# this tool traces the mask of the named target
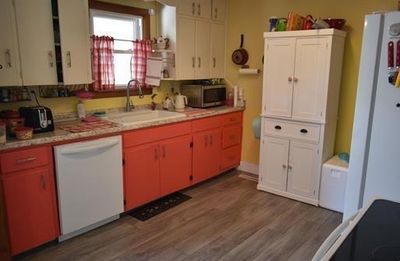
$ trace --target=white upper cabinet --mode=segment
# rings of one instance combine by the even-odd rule
[[[227,0],[212,0],[212,19],[215,21],[224,22],[225,20],[226,1]]]
[[[345,33],[332,29],[326,29],[324,30],[315,30],[284,32],[265,33],[265,55],[263,93],[263,116],[276,117],[309,122],[324,123],[330,112],[336,113],[337,109],[340,85],[341,71]]]
[[[174,51],[175,63],[167,63],[165,66],[170,73],[170,77],[176,80],[203,79],[214,78],[224,78],[225,74],[225,27],[224,22],[225,16],[217,16],[216,21],[212,17],[212,0],[195,0],[191,1],[185,0],[178,0],[176,8],[165,5],[160,6],[160,34],[167,36],[170,40],[170,51]],[[215,7],[219,10],[225,9],[225,0],[223,1],[217,1]],[[218,11],[222,15],[226,11]]]
[[[0,46],[0,86],[8,86],[21,85],[22,83],[20,72],[19,63],[19,58],[17,37],[14,12],[12,0],[0,0],[0,33],[1,37]]]
[[[176,57],[177,61],[177,77],[180,79],[206,79],[210,77],[210,23],[206,21],[196,20],[190,18],[180,17],[178,20],[177,45],[178,52]]]
[[[195,49],[196,25],[196,21],[192,19],[182,17],[178,18],[178,22],[177,41],[177,49],[179,50],[176,55],[177,77],[179,79],[195,79],[196,57]]]
[[[211,26],[211,75],[209,75],[213,78],[223,78],[225,74],[225,25],[223,24],[212,23]]]
[[[180,15],[191,16],[199,18],[211,19],[211,0],[192,0],[194,1],[186,0],[179,0],[178,5],[178,12]]]
[[[211,54],[210,47],[210,24],[208,21],[204,21],[198,20],[200,21],[196,21],[196,35],[195,42],[196,50],[197,66],[195,76],[196,79],[205,79],[210,77],[210,52]]]
[[[313,39],[297,39],[296,44],[296,54],[294,66],[295,70],[293,78],[293,100],[292,119],[303,120],[321,120],[323,113],[325,103],[322,97],[326,97],[326,91],[328,87],[327,76],[328,72],[327,69],[329,65],[330,46],[327,38],[315,38]]]
[[[60,31],[62,56],[63,80],[64,84],[79,84],[92,82],[91,67],[90,45],[89,30],[88,5],[87,0],[58,0]]]
[[[58,0],[58,10],[59,16],[53,15],[52,0],[2,0],[0,4],[0,30],[2,37],[0,44],[0,86],[14,86],[23,85],[27,86],[42,85],[55,85],[59,83],[70,84],[76,84],[91,83],[91,65],[90,46],[88,4],[87,0]]]
[[[52,19],[52,12],[50,0],[39,0],[35,1],[29,0],[14,0],[18,35],[23,85],[52,85],[57,84],[55,57],[54,39]]]
[[[289,38],[285,39],[272,39],[267,41],[265,45],[264,83],[263,93],[264,99],[264,115],[270,115],[291,118],[292,104],[293,80],[294,69],[293,65],[295,61],[295,46],[296,42],[295,39]]]

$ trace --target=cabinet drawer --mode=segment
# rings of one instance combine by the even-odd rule
[[[179,123],[165,126],[149,128],[135,131],[129,132],[123,135],[123,139],[124,147],[129,147],[169,138],[180,136],[191,133],[191,122],[182,122],[184,123]]]
[[[225,148],[230,147],[234,145],[239,145],[241,141],[241,125],[234,125],[232,126],[223,128],[223,134],[222,143],[222,147]]]
[[[228,125],[232,124],[241,123],[242,119],[242,113],[240,112],[233,112],[235,113],[230,113],[222,116],[223,118],[223,125]]]
[[[269,135],[285,137],[292,138],[309,141],[317,143],[319,142],[320,130],[320,126],[311,124],[290,122],[270,119],[265,119],[264,124],[264,134]]]
[[[240,145],[238,145],[227,149],[225,149],[222,151],[221,160],[221,170],[224,170],[238,166],[240,163],[241,153],[241,149]]]
[[[213,116],[215,117],[211,117],[202,119],[195,120],[192,122],[192,126],[193,132],[195,132],[212,129],[216,128],[221,127],[222,117],[224,116]]]
[[[50,155],[51,155],[49,147],[39,147],[37,148],[20,150],[8,153],[1,154],[1,167],[2,173],[6,173],[20,170],[29,169],[36,167],[45,165],[50,162]]]

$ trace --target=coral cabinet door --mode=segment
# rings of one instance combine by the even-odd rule
[[[18,254],[26,250],[33,248],[56,238],[59,234],[58,220],[55,199],[54,183],[52,171],[47,167],[21,171],[6,175],[2,178],[4,189],[5,201],[7,213],[12,255]]]
[[[130,148],[125,151],[124,156],[125,165],[124,166],[125,170],[124,181],[125,207],[125,211],[129,210],[160,197],[159,165],[160,155],[159,147],[157,143],[152,143]]]
[[[166,195],[187,187],[191,185],[192,165],[192,152],[191,145],[192,137],[189,135],[184,136],[166,140],[160,143],[160,160],[160,174],[161,194]]]
[[[220,164],[221,142],[221,129],[216,129],[214,130],[201,132],[194,135],[193,138],[194,147],[193,150],[193,179],[194,183],[196,183],[217,175],[219,172]]]

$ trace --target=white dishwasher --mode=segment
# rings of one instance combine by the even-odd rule
[[[88,231],[119,218],[119,214],[123,212],[123,178],[122,155],[122,142],[121,135],[99,139],[57,146],[54,147],[55,162],[57,183],[59,212],[61,234],[59,241],[65,240]]]

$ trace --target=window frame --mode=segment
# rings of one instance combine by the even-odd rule
[[[89,9],[93,9],[101,11],[116,13],[125,14],[133,16],[139,16],[143,19],[142,23],[143,29],[143,39],[150,39],[150,17],[149,10],[145,9],[128,6],[109,3],[96,0],[89,0]],[[95,93],[94,98],[122,97],[126,95],[126,89],[121,89],[110,91],[99,92],[94,90],[93,85],[94,84],[90,84],[89,87],[90,90]],[[142,90],[145,95],[152,94],[152,90],[146,88]],[[133,89],[135,90],[131,90],[131,95],[136,96],[139,94],[137,89]],[[89,25],[92,27],[92,24]]]

